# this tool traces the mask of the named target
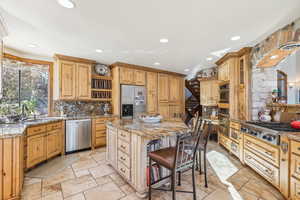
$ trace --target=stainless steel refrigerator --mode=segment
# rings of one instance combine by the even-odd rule
[[[121,112],[122,118],[134,118],[138,116],[138,114],[146,112],[146,88],[142,86],[122,85],[121,86]]]

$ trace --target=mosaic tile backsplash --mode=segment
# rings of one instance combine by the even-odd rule
[[[77,115],[103,115],[104,113],[103,108],[105,104],[104,102],[95,102],[77,101],[55,101],[54,104],[54,112],[58,115],[60,115],[62,112],[63,110],[63,114],[70,116]],[[111,109],[111,104],[110,107]]]

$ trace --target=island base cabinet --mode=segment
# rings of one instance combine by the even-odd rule
[[[110,164],[112,166],[115,168],[117,167],[117,136],[118,132],[117,129],[108,126],[106,131],[107,133],[107,138],[106,136],[107,141],[106,154],[106,159]]]
[[[0,173],[1,171],[0,178],[0,200],[11,200],[20,198],[21,191],[23,184],[23,162],[24,158],[23,145],[23,139],[20,135],[20,137],[8,138],[0,139]]]
[[[292,200],[300,200],[300,181],[293,177],[291,177],[290,184],[291,182],[290,187],[291,195],[290,195]]]

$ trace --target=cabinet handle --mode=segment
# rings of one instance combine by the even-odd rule
[[[274,155],[270,152],[266,151],[265,153],[270,156],[272,156]]]
[[[3,176],[6,176],[6,174],[3,170]]]
[[[125,158],[121,156],[121,160],[125,161],[126,159]]]
[[[300,151],[300,147],[296,148]]]
[[[122,145],[121,144],[121,148],[125,149],[126,147]]]
[[[125,171],[122,167],[120,170],[124,173],[125,173]]]

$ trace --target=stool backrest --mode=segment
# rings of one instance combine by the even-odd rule
[[[203,136],[209,135],[210,129],[211,125],[208,121],[204,121],[203,129],[203,133],[200,133],[200,127],[197,134],[189,133],[191,134],[182,135],[177,137],[176,148],[176,155],[174,164],[174,168],[182,170],[183,169],[191,167],[194,165],[195,158],[196,156],[196,152],[199,146],[201,138],[207,138]]]

